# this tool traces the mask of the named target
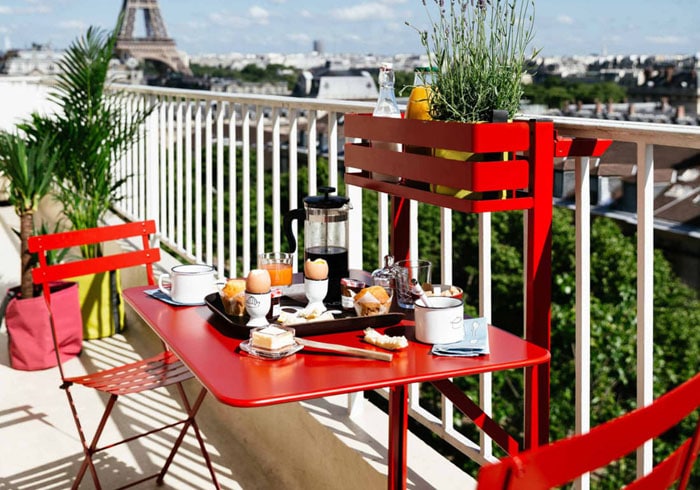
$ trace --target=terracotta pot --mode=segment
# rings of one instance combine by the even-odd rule
[[[9,353],[11,368],[22,370],[35,370],[46,369],[57,365],[48,311],[43,295],[26,299],[20,299],[19,286],[8,290],[9,301],[6,308],[5,317],[9,340]],[[57,282],[51,284],[52,297],[51,306],[55,323],[62,362],[77,356],[82,348],[82,321],[78,296],[78,284],[71,282]]]

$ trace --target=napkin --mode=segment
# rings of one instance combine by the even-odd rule
[[[174,300],[168,295],[162,291],[158,289],[151,289],[143,291],[148,295],[154,298],[162,301],[171,305],[178,306],[193,306],[193,304],[187,304],[178,302]],[[197,305],[201,305],[205,304],[203,300],[201,303],[197,303]]]
[[[481,317],[479,318],[470,318],[464,320],[464,337],[461,341],[445,344],[434,344],[430,353],[440,356],[450,356],[469,357],[489,354],[488,324],[485,318]]]

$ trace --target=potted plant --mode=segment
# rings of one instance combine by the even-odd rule
[[[528,51],[534,37],[534,0],[432,0],[438,10],[436,17],[424,0],[431,26],[430,31],[416,28],[431,65],[437,69],[432,74],[432,89],[429,95],[430,116],[435,120],[469,122],[479,122],[490,121],[494,110],[506,111],[511,120],[518,110],[523,92],[522,79],[528,63],[536,57],[538,50]]]
[[[51,97],[58,107],[56,114],[51,116],[36,114],[22,127],[32,139],[37,140],[47,134],[55,135],[54,146],[59,163],[56,167],[56,197],[63,207],[63,213],[74,229],[92,228],[99,226],[110,207],[118,198],[118,191],[128,176],[115,177],[112,166],[138,139],[141,127],[150,110],[127,111],[122,95],[109,91],[109,70],[119,29],[119,22],[116,29],[110,33],[90,27],[85,34],[71,43],[59,65],[58,81]],[[81,299],[84,309],[85,338],[98,338],[111,335],[121,329],[124,314],[120,299],[119,282],[116,273],[76,278],[81,284]],[[84,257],[97,257],[103,253],[96,245],[80,248]]]
[[[0,171],[9,180],[9,200],[13,204],[20,220],[21,285],[9,290],[4,303],[6,325],[10,340],[9,350],[11,363],[14,368],[28,370],[49,368],[56,364],[48,313],[43,297],[36,296],[31,273],[33,259],[28,250],[27,242],[34,229],[33,218],[40,200],[51,191],[53,174],[57,160],[53,137],[47,136],[30,144],[21,135],[2,132],[0,136]],[[77,283],[56,283],[51,287],[57,291],[53,297],[52,307],[59,337],[58,343],[65,359],[79,354],[82,344],[82,326]]]
[[[430,28],[426,30],[407,24],[417,30],[431,65],[435,70],[432,74],[431,89],[428,93],[429,116],[434,120],[471,123],[502,122],[512,120],[519,108],[523,92],[522,79],[529,62],[534,59],[538,51],[534,49],[528,52],[534,36],[534,0],[433,0],[433,6],[423,0],[430,22]],[[501,154],[491,155],[436,149],[435,156],[457,160],[482,161],[490,158],[503,159]],[[445,194],[474,198],[482,195],[443,186],[431,186],[434,191]]]

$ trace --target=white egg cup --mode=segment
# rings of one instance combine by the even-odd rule
[[[323,302],[328,292],[328,279],[319,280],[311,279],[304,277],[304,286],[305,294],[308,300],[308,304],[305,310],[310,311],[314,310],[320,313],[324,312],[326,308]]]
[[[271,291],[264,293],[250,293],[246,290],[245,295],[246,312],[249,314],[250,319],[247,323],[247,327],[257,327],[269,325],[269,322],[266,317],[271,307]]]

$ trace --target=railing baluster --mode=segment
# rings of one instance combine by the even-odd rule
[[[158,128],[159,134],[159,160],[165,169],[167,158],[167,127],[166,123],[167,111],[167,96],[161,96],[158,110],[159,118],[159,124]],[[167,179],[167,170],[160,173],[160,201],[159,216],[160,216],[158,229],[162,231],[163,235],[167,236],[168,232],[167,209],[167,200],[168,196]]]
[[[298,182],[297,178],[298,174],[298,141],[299,119],[299,110],[291,110],[290,115],[289,142],[289,175],[288,179],[289,183],[289,209],[296,209],[298,200]],[[298,225],[296,220],[292,222],[292,233],[297,237]],[[298,272],[298,260],[293,261],[293,272]],[[289,252],[295,252],[291,250]]]
[[[185,122],[185,160],[184,164],[185,180],[185,214],[184,218],[185,224],[185,236],[184,249],[193,256],[193,196],[192,177],[194,169],[193,166],[193,152],[192,148],[193,140],[193,105],[197,102],[191,99],[186,99]]]
[[[175,167],[175,154],[174,150],[175,138],[174,134],[175,130],[174,125],[174,103],[172,99],[168,97],[166,107],[166,114],[167,124],[166,131],[167,171],[168,175],[167,182],[167,191],[168,195],[167,200],[168,204],[167,215],[168,226],[167,231],[168,235],[171,240],[175,240],[175,213],[176,193],[175,184],[176,180]]]
[[[328,161],[329,181],[329,185],[338,189],[338,144],[337,140],[338,136],[338,124],[336,112],[330,111],[328,113],[328,129],[327,133],[328,141]]]
[[[256,124],[256,233],[256,254],[253,259],[259,254],[264,252],[265,244],[265,225],[264,212],[265,198],[263,190],[264,189],[265,157],[264,125],[265,123],[264,110],[262,106],[256,104],[255,108],[256,116],[255,126]],[[251,266],[256,268],[256,265]]]
[[[478,224],[479,232],[479,315],[486,318],[489,324],[492,319],[492,308],[491,281],[492,277],[491,260],[492,244],[491,213],[484,213],[479,215]],[[479,401],[480,407],[486,415],[492,416],[492,373],[487,373],[479,376]],[[485,433],[481,431],[479,444],[481,456],[488,461],[493,458],[492,449],[493,451],[492,438]]]
[[[219,105],[216,117],[216,184],[215,188],[216,194],[216,267],[219,274],[219,278],[223,278],[225,273],[225,246],[226,242],[224,228],[225,230],[224,211],[224,199],[225,195],[224,188],[224,126],[226,107],[225,102],[219,102]],[[212,256],[212,263],[214,262]]]
[[[588,432],[590,428],[590,343],[591,339],[590,316],[590,158],[586,157],[576,158],[575,169],[576,186],[575,184],[576,256],[576,376],[575,386],[576,396],[575,419],[575,429],[577,434]],[[590,474],[584,474],[575,483],[575,487],[579,490],[587,490],[590,486]]]
[[[204,229],[205,249],[204,262],[208,264],[213,264],[213,207],[213,195],[214,191],[213,182],[213,128],[214,120],[215,102],[209,100],[205,114],[205,169],[204,173],[205,225]]]
[[[251,246],[251,216],[250,209],[251,205],[250,200],[251,195],[250,182],[250,106],[246,105],[243,108],[243,122],[242,129],[243,149],[242,156],[243,160],[242,175],[243,186],[242,197],[243,213],[242,211],[243,228],[243,252],[242,256],[243,262],[243,267],[242,274],[246,276],[250,268]]]
[[[176,105],[176,134],[175,138],[176,156],[176,175],[177,183],[176,190],[177,194],[176,201],[176,234],[173,238],[181,250],[186,250],[183,240],[184,234],[184,209],[186,205],[184,193],[185,191],[183,183],[184,182],[183,159],[184,154],[183,145],[183,102],[179,99],[174,102]]]
[[[231,103],[230,108],[229,135],[229,212],[228,220],[229,226],[229,255],[228,253],[230,277],[237,277],[238,266],[237,261],[237,249],[238,245],[236,224],[238,208],[237,205],[238,189],[237,180],[237,139],[236,124],[238,120],[237,113],[237,105]]]
[[[308,172],[309,180],[307,184],[307,195],[317,195],[317,167],[317,153],[316,149],[317,143],[317,113],[315,109],[308,112],[307,147],[308,152],[307,157]]]
[[[194,256],[196,261],[202,261],[203,254],[202,243],[202,174],[202,129],[202,107],[203,101],[196,99],[195,126],[195,152],[194,156],[195,162],[194,179],[195,177],[194,188],[194,211],[193,215],[194,225]]]
[[[653,311],[654,297],[653,292],[654,280],[653,269],[654,239],[653,209],[654,191],[654,146],[640,141],[637,146],[637,163],[638,167],[637,184],[637,218],[638,222],[637,241],[637,406],[641,407],[650,404],[653,400]],[[649,474],[653,466],[652,455],[653,441],[649,441],[637,450],[637,476]]]
[[[280,223],[281,209],[281,201],[280,160],[280,116],[280,112],[279,108],[273,108],[272,117],[272,160],[271,164],[272,168],[272,245],[272,251],[279,251],[281,244],[281,227]]]

